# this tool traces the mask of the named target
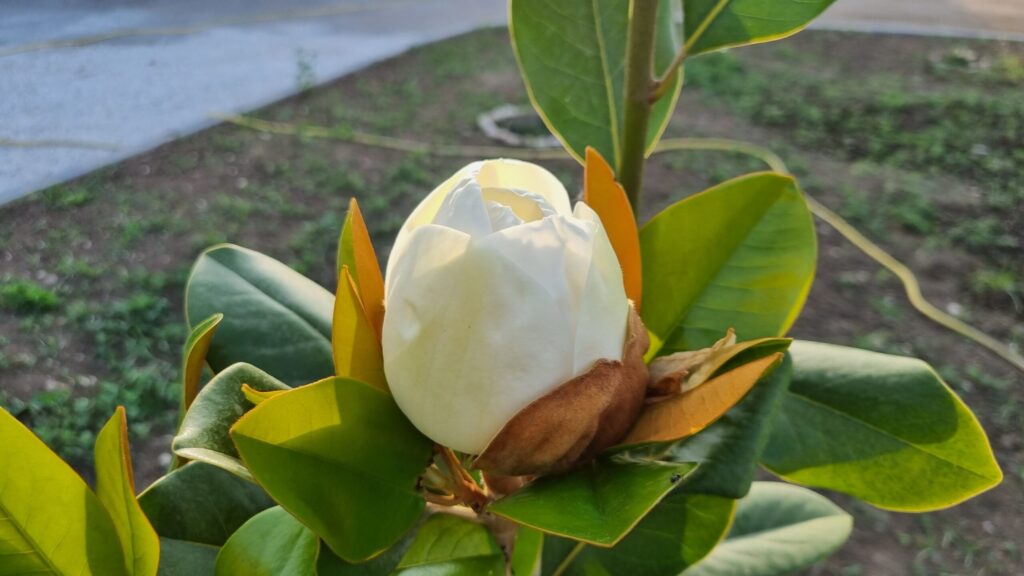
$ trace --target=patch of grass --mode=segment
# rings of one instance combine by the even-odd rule
[[[30,280],[20,279],[14,279],[0,283],[0,308],[23,314],[39,314],[55,310],[60,304],[60,299],[55,293],[44,286]]]

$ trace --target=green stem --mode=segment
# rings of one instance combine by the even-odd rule
[[[639,203],[645,157],[645,153],[651,104],[651,91],[653,83],[654,48],[658,6],[658,0],[631,0],[625,69],[623,133],[621,144],[622,153],[618,173],[619,180],[626,192],[635,214],[639,216]]]

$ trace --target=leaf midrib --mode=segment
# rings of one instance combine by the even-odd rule
[[[935,458],[947,464],[987,481],[994,479],[936,453],[932,452],[917,444],[912,443],[866,421],[802,394],[797,393],[791,388],[788,392],[794,397],[811,405],[840,416],[853,422],[858,423],[870,430],[885,437],[890,438],[914,450]]]

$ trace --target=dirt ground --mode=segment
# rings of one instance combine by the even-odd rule
[[[25,282],[57,299],[19,296],[29,304],[0,310],[0,400],[87,474],[91,435],[116,403],[127,405],[141,486],[161,473],[167,456],[183,332],[180,298],[188,268],[202,247],[227,240],[276,256],[331,289],[335,241],[349,196],[358,196],[382,258],[395,231],[416,200],[468,160],[416,155],[334,141],[266,134],[224,124],[0,209],[0,282]],[[807,192],[847,217],[917,272],[927,298],[1005,342],[1024,343],[1024,309],[1020,302],[1024,272],[1024,190],[1014,176],[1024,165],[1024,112],[1014,97],[1022,91],[1012,72],[989,82],[979,63],[1024,57],[1024,47],[982,42],[961,43],[968,64],[946,64],[950,42],[930,39],[808,32],[785,42],[732,53],[701,71],[696,64],[667,135],[732,137],[772,146],[799,176]],[[837,495],[835,499],[856,516],[855,533],[846,547],[810,573],[842,576],[924,574],[1024,574],[1020,536],[1024,531],[1024,391],[1021,374],[987,351],[921,317],[907,303],[899,283],[824,223],[818,222],[819,274],[793,336],[919,356],[935,365],[978,415],[989,434],[1007,479],[1001,486],[956,509],[921,515],[890,514]],[[476,33],[416,51],[260,111],[259,117],[295,123],[335,126],[435,142],[489,144],[476,130],[475,115],[505,102],[525,103],[526,97],[502,30]],[[874,118],[894,96],[944,107],[950,94],[978,85],[980,114],[1010,112],[1018,127],[986,144],[985,167],[972,171],[971,157],[950,137],[948,163],[910,141],[888,149],[877,126],[837,124],[850,133],[827,141],[816,135],[823,119]],[[729,177],[762,167],[750,159],[718,153],[694,152],[658,156],[649,163],[644,219],[673,201]],[[544,163],[573,191],[580,186],[580,170],[571,160]],[[821,112],[788,117],[789,98],[812,100]],[[756,93],[755,73],[777,79],[769,99]],[[930,109],[912,108],[906,122],[918,122]],[[866,86],[853,97],[843,87],[852,81]],[[778,86],[796,74],[807,85]],[[884,141],[859,147],[863,133]],[[986,159],[1009,158],[1010,168]]]

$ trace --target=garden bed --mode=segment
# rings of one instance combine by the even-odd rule
[[[0,208],[0,401],[88,475],[93,435],[117,403],[127,406],[141,486],[164,470],[175,411],[181,347],[185,337],[181,299],[189,268],[200,249],[227,240],[275,256],[333,290],[335,244],[349,196],[358,196],[376,245],[385,247],[416,200],[470,159],[441,158],[315,138],[275,135],[225,124]],[[733,137],[770,146],[785,159],[808,193],[844,216],[915,270],[929,299],[1003,341],[1024,345],[1024,45],[806,31],[791,41],[698,58],[687,69],[688,86],[666,136]],[[1002,486],[952,511],[913,516],[890,514],[840,498],[857,517],[853,540],[815,574],[1018,574],[1024,567],[1018,536],[1024,532],[1024,393],[1021,374],[987,351],[921,317],[907,303],[899,283],[827,225],[819,221],[819,274],[794,336],[919,356],[934,365],[976,411],[990,435],[1007,478]],[[476,115],[505,103],[524,104],[527,99],[503,30],[486,30],[427,47],[258,111],[257,117],[294,124],[328,126],[440,143],[491,144],[477,131]],[[750,158],[715,152],[673,152],[652,161],[645,186],[647,217],[668,203],[735,175],[764,168]],[[581,170],[571,160],[544,162],[572,190],[579,190]]]

